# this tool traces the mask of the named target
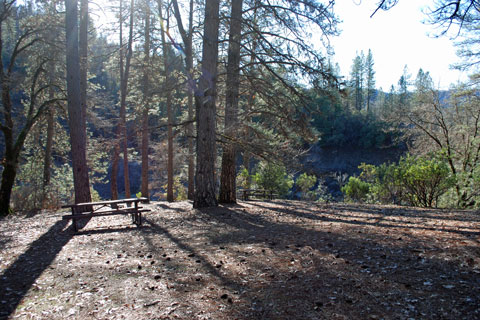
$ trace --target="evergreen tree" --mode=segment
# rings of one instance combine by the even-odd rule
[[[72,153],[72,160],[75,195],[75,202],[78,203],[91,201],[90,187],[86,154],[86,136],[85,127],[83,123],[84,106],[82,106],[80,78],[79,34],[78,29],[78,0],[66,0],[66,45],[67,87],[68,109],[68,121],[70,132],[70,138]]]
[[[216,130],[215,126],[216,108],[216,91],[218,48],[219,16],[219,0],[206,0],[205,9],[203,41],[202,56],[202,74],[195,95],[196,102],[197,142],[197,164],[196,169],[194,202],[193,206],[197,208],[217,206],[217,202],[215,190]]]
[[[374,62],[372,53],[370,49],[369,50],[365,60],[365,73],[366,81],[365,79],[366,87],[366,108],[367,112],[371,112],[370,108],[372,101],[375,89],[375,79]]]
[[[149,179],[148,175],[149,167],[149,162],[148,158],[149,152],[149,131],[148,124],[150,105],[151,98],[150,95],[150,71],[151,65],[150,52],[151,40],[150,33],[151,23],[150,14],[151,16],[150,7],[150,0],[145,0],[144,7],[145,12],[144,25],[144,55],[142,68],[143,70],[142,99],[141,122],[142,129],[141,138],[141,161],[142,165],[141,172],[141,190],[142,196],[148,198],[150,197],[149,186]]]
[[[231,141],[225,141],[223,148],[219,202],[224,203],[236,203],[236,149],[238,113],[239,104],[240,76],[240,54],[243,0],[237,0],[232,3],[229,34],[229,43],[227,69],[226,90],[225,117],[225,137]]]
[[[408,85],[409,87],[410,83],[411,75],[409,74],[407,65],[405,65],[403,71],[403,73],[400,78],[398,82],[398,86],[399,102],[400,106],[407,106],[409,98]]]
[[[182,15],[179,8],[177,0],[172,0],[174,10],[174,14],[177,22],[177,26],[183,42],[185,57],[185,63],[187,78],[188,121],[187,128],[188,152],[187,160],[188,164],[188,189],[187,193],[189,201],[194,199],[194,183],[195,171],[194,156],[193,117],[194,110],[193,101],[193,90],[195,86],[194,79],[193,50],[193,24],[194,0],[189,0],[188,29],[188,33],[185,29],[182,19]]]
[[[363,51],[359,54],[361,55],[357,54],[353,61],[351,72],[351,77],[350,84],[352,88],[354,97],[354,105],[356,110],[361,111],[364,103],[363,93],[364,91],[364,81],[365,61]]]

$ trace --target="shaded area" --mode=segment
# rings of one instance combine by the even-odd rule
[[[121,228],[128,219],[97,218],[66,245],[52,266],[46,268],[33,287],[53,288],[47,296],[30,289],[22,302],[22,313],[14,313],[12,317],[36,316],[45,318],[112,319],[130,318],[147,319],[378,319],[480,319],[480,253],[477,216],[470,212],[439,212],[439,220],[435,219],[436,210],[338,204],[326,205],[293,201],[254,201],[199,210],[192,209],[191,203],[149,203],[153,211],[145,216],[143,228]],[[58,226],[58,238],[66,233]],[[45,234],[41,237],[52,246]],[[46,233],[54,233],[55,225]],[[24,269],[30,266],[24,261]]]
[[[50,265],[57,255],[73,236],[71,228],[65,229],[69,221],[61,220],[52,225],[49,230],[31,244],[27,251],[17,258],[15,262],[8,267],[0,276],[0,319],[7,319],[10,314],[15,310],[36,280]]]
[[[463,263],[455,259],[460,257],[440,258],[444,248],[429,244],[414,236],[404,235],[404,239],[394,235],[385,241],[384,235],[369,234],[353,227],[370,224],[354,220],[350,235],[325,228],[310,230],[308,221],[292,224],[272,221],[270,210],[287,215],[341,224],[348,227],[349,221],[322,217],[314,214],[307,215],[283,208],[273,208],[258,202],[251,205],[263,208],[260,215],[253,215],[244,210],[222,208],[203,213],[212,221],[216,221],[224,225],[226,230],[234,231],[211,236],[211,242],[227,246],[242,242],[263,248],[253,268],[268,275],[260,290],[264,295],[256,302],[264,312],[256,316],[271,318],[303,318],[295,315],[294,308],[319,311],[318,318],[328,318],[333,315],[351,317],[366,317],[376,312],[378,316],[393,315],[400,317],[446,317],[474,318],[479,316],[480,282],[475,271],[468,266],[468,260]],[[282,256],[290,266],[286,268],[275,268],[276,262],[263,259],[266,248]],[[334,314],[322,315],[321,310],[326,308],[335,310]],[[473,256],[480,256],[479,247],[470,247]],[[478,231],[457,234],[470,237],[479,235]],[[388,229],[395,228],[393,224],[379,227]],[[442,307],[435,306],[436,301],[442,301]],[[431,230],[417,226],[414,230]],[[452,229],[445,232],[456,232]]]
[[[282,203],[283,208],[277,208],[276,211],[306,219],[313,220],[320,220],[324,222],[330,222],[355,225],[375,226],[388,229],[397,228],[405,228],[421,230],[438,230],[433,227],[423,226],[414,220],[400,223],[394,220],[389,219],[390,216],[408,216],[408,210],[404,209],[395,211],[386,209],[375,211],[371,207],[369,211],[355,208],[355,212],[362,212],[371,215],[370,221],[350,219],[354,216],[348,213],[347,207],[330,206],[329,210],[335,210],[335,217],[329,217],[322,215],[322,211],[308,210],[303,209],[299,210],[293,206]],[[474,239],[480,236],[480,228],[465,230],[461,230],[449,228],[437,229],[442,232],[450,232],[470,237]],[[416,214],[410,216],[416,219],[420,218],[442,220],[453,220],[441,216],[425,215],[418,214],[418,209]],[[265,209],[270,208],[259,202],[253,202],[252,205]],[[465,221],[474,222],[480,224],[480,215],[478,219],[473,218]],[[404,212],[401,215],[398,211]]]

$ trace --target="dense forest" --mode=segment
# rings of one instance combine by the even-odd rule
[[[459,62],[456,67],[471,72],[470,80],[442,91],[436,88],[428,70],[405,71],[388,91],[378,89],[375,82],[375,52],[360,47],[348,74],[341,74],[327,39],[341,35],[334,1],[248,0],[223,1],[121,0],[98,3],[94,1],[0,0],[0,79],[1,83],[0,144],[2,175],[0,190],[0,214],[56,207],[66,203],[139,196],[170,201],[192,199],[194,207],[215,206],[219,203],[236,203],[238,189],[260,188],[270,190],[282,197],[320,201],[352,201],[433,207],[471,208],[480,206],[480,100],[476,67],[478,63],[478,26],[480,6],[477,0],[434,1],[427,17],[443,32],[457,32]],[[378,1],[378,10],[389,10],[397,1]],[[98,9],[108,14],[112,21],[98,21]]]

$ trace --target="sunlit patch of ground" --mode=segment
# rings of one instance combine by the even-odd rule
[[[210,209],[194,210],[190,202],[155,202],[148,205],[153,211],[145,215],[143,228],[135,227],[128,216],[111,216],[92,219],[82,231],[74,235],[67,222],[61,220],[62,213],[45,213],[29,218],[15,216],[0,220],[0,318],[25,319],[328,319],[480,319],[480,213],[471,211],[430,210],[389,206],[330,204],[277,200],[272,202],[252,201]]]

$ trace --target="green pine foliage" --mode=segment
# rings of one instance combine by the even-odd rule
[[[253,176],[253,180],[256,185],[260,188],[270,191],[282,197],[287,195],[288,192],[294,183],[292,176],[287,173],[285,166],[281,164],[277,164],[270,162],[263,161],[258,164],[256,168],[256,172]]]
[[[302,198],[305,199],[310,199],[315,196],[315,193],[310,191],[315,185],[317,182],[317,177],[314,175],[309,175],[306,173],[302,173],[297,179],[295,183],[300,190],[302,194]]]

